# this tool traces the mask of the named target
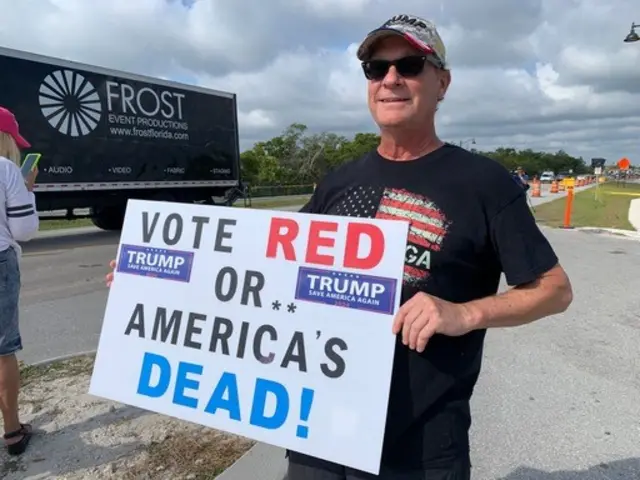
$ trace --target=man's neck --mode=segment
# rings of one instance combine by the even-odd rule
[[[437,136],[434,131],[424,130],[418,130],[408,131],[404,128],[403,131],[381,131],[381,141],[377,149],[379,154],[385,158],[397,161],[405,161],[417,159],[432,152],[441,147],[443,143]]]

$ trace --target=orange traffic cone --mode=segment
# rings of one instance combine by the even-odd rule
[[[553,180],[551,184],[551,186],[550,193],[554,194],[559,192],[559,188],[558,183],[556,180]]]
[[[532,193],[532,197],[541,197],[541,184],[539,180],[535,179],[533,180]]]

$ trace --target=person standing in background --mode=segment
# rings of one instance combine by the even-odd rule
[[[19,243],[30,240],[39,230],[39,222],[33,190],[38,171],[34,169],[25,180],[20,169],[21,159],[21,149],[29,148],[30,144],[19,134],[19,126],[12,112],[0,106],[0,189],[2,200],[0,204],[0,408],[4,423],[4,439],[8,453],[12,455],[20,455],[26,450],[32,435],[32,425],[21,423],[19,417],[18,397],[20,382],[20,374],[16,353],[23,348],[19,327],[19,299],[21,284],[20,263],[21,249]]]
[[[513,177],[516,182],[524,189],[522,190],[528,191],[530,187],[529,183],[528,182],[528,175],[523,171],[522,167],[518,167],[513,173]]]

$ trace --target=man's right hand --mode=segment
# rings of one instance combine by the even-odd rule
[[[116,260],[112,260],[109,264],[111,271],[106,276],[106,287],[110,287],[113,281],[114,276],[114,272],[116,265]]]

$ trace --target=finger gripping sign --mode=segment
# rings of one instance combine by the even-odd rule
[[[207,426],[378,474],[385,425],[395,340],[390,327],[398,307],[408,224],[399,221],[334,217],[296,213],[131,200],[128,205],[120,243],[115,277],[109,293],[90,389],[91,394]]]

